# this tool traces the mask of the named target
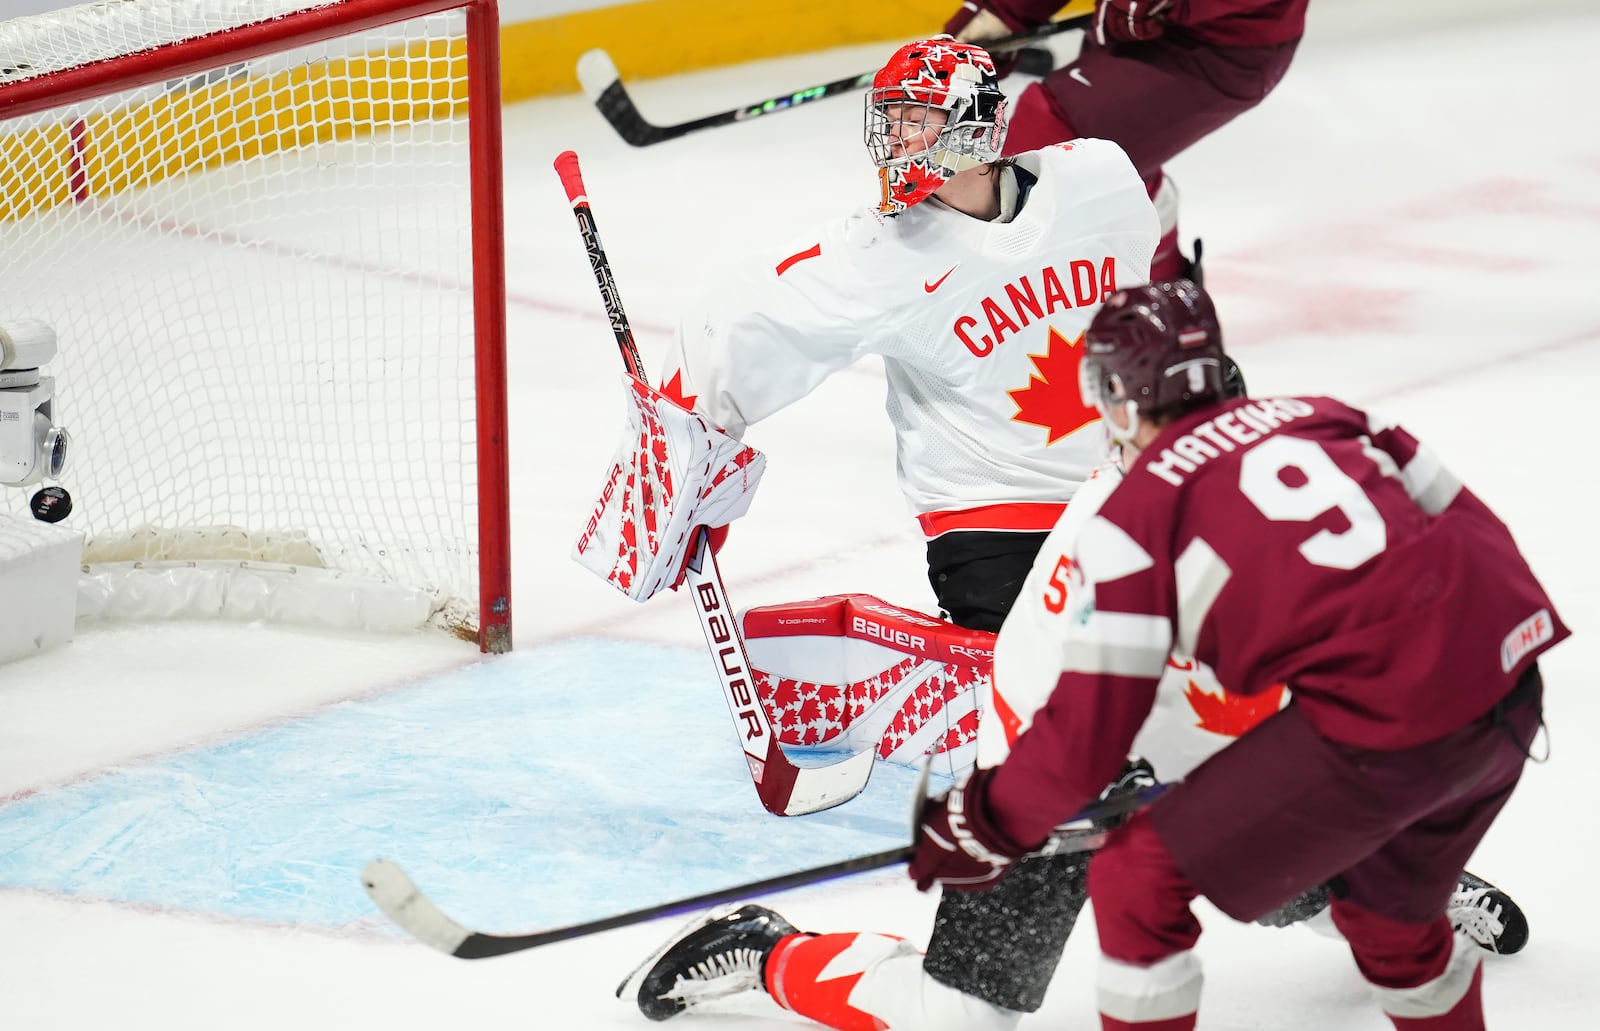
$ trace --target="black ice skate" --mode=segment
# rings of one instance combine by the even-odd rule
[[[616,989],[619,999],[634,991],[640,1011],[650,1020],[663,1021],[704,1002],[752,990],[764,990],[764,966],[767,955],[781,939],[798,931],[775,911],[753,903],[714,911],[690,923],[643,963]]]
[[[1485,950],[1505,955],[1516,953],[1523,949],[1528,941],[1529,929],[1526,917],[1518,905],[1507,895],[1492,884],[1468,872],[1462,872],[1458,885],[1447,906],[1447,913],[1456,931],[1465,934]]]

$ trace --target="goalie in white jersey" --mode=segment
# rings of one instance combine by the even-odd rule
[[[867,355],[880,355],[887,373],[887,412],[896,430],[900,484],[928,540],[929,577],[940,606],[963,628],[998,632],[1041,543],[1104,453],[1098,415],[1077,399],[1077,368],[1084,333],[1104,296],[1146,280],[1161,227],[1145,186],[1123,150],[1106,140],[1082,139],[1001,160],[1006,128],[1004,101],[989,54],[980,48],[939,36],[902,46],[879,72],[867,97],[865,140],[880,175],[880,202],[754,264],[684,320],[668,361],[662,392],[733,435],[805,396],[826,377]],[[1076,859],[1051,857],[1021,863],[1001,888],[982,896],[948,893],[943,898],[922,970],[980,1011],[1015,1014],[1036,1009],[1085,895]],[[662,998],[645,986],[637,995],[646,1014],[660,1020],[685,1008],[670,984]]]
[[[1145,281],[1159,232],[1158,218],[1138,174],[1120,148],[1104,140],[1080,140],[1001,161],[1005,104],[986,51],[942,37],[903,46],[878,75],[867,108],[866,144],[881,172],[881,201],[749,265],[704,308],[684,317],[663,378],[666,392],[734,435],[806,395],[829,375],[870,354],[882,356],[887,378],[886,410],[896,430],[899,482],[930,543],[930,577],[941,605],[961,626],[996,631],[1035,549],[1098,460],[1100,435],[1094,413],[1076,402],[1075,376],[1082,335],[1102,298],[1118,287]],[[1003,600],[989,586],[991,564],[1002,564]]]

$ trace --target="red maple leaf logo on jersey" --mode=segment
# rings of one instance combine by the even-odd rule
[[[682,380],[682,369],[674,372],[673,376],[661,386],[660,390],[663,395],[686,410],[693,412],[698,395],[685,395]]]
[[[1233,694],[1221,688],[1216,695],[1204,690],[1194,680],[1189,680],[1184,693],[1198,718],[1197,726],[1218,735],[1237,738],[1250,730],[1280,709],[1286,688],[1282,683],[1274,685],[1258,695],[1248,696]]]
[[[1030,375],[1028,386],[1007,392],[1018,408],[1014,421],[1047,427],[1049,445],[1100,418],[1096,409],[1083,405],[1078,386],[1078,368],[1083,351],[1083,334],[1070,341],[1053,327],[1049,329],[1047,354],[1030,356],[1037,374]]]

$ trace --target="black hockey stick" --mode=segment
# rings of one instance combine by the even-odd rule
[[[689,897],[651,907],[563,927],[519,935],[496,935],[468,929],[441,911],[396,864],[382,858],[369,863],[362,873],[364,887],[379,909],[414,938],[435,949],[463,959],[480,959],[521,951],[660,918],[696,911],[720,904],[805,886],[906,862],[914,855],[912,847],[901,847]],[[1167,786],[1156,785],[1086,807],[1070,822],[1101,821],[1124,816],[1153,801]],[[1059,854],[1094,850],[1103,844],[1109,829],[1094,827],[1058,830],[1040,854]]]
[[[866,88],[876,74],[875,70],[766,99],[752,104],[674,125],[663,126],[654,124],[645,119],[624,86],[614,61],[604,49],[592,49],[579,57],[577,73],[584,92],[624,141],[638,148],[674,139],[704,129],[726,125],[786,110],[829,97]],[[1026,47],[1055,34],[1085,27],[1092,17],[1087,14],[1048,23],[1031,32],[1017,34],[982,45],[991,52],[1003,52]]]
[[[571,203],[594,275],[627,372],[638,380],[647,381],[642,361],[620,298],[609,263],[604,251],[582,179],[577,155],[572,151],[565,151],[555,158],[554,166]]]
[[[751,666],[733,607],[728,599],[705,528],[696,530],[686,571],[687,590],[714,659],[714,665],[760,801],[768,811],[781,816],[801,815],[833,807],[855,797],[866,787],[876,754],[869,749],[826,764],[800,767],[787,756],[756,693]],[[575,152],[565,151],[553,162],[574,210],[587,251],[627,372],[643,382],[646,374],[598,234]]]

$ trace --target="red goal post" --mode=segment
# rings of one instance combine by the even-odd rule
[[[86,536],[78,618],[229,616],[384,629],[431,622],[477,640],[485,652],[510,649],[509,520],[498,14],[494,0],[120,0],[0,23],[0,320],[42,320],[57,334],[52,419],[73,433],[63,484],[74,496],[68,525]],[[0,513],[24,514],[33,485],[0,484]]]

